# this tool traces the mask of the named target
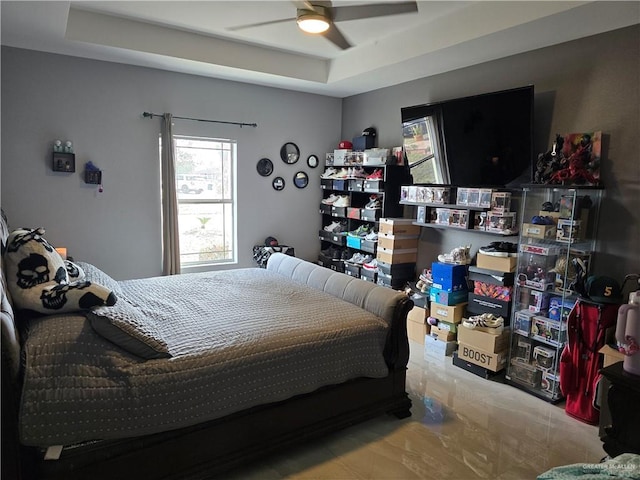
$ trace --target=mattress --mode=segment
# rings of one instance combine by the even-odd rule
[[[252,268],[217,272],[211,272],[117,282],[118,302],[127,303],[145,313],[164,338],[172,358],[146,360],[127,352],[96,333],[84,315],[72,314],[43,317],[31,320],[24,350],[25,373],[20,409],[20,436],[22,444],[42,447],[138,436],[180,428],[211,420],[258,405],[274,402],[359,377],[385,377],[389,372],[382,353],[389,325],[385,320],[361,308],[327,293],[293,282],[285,276],[269,270]]]

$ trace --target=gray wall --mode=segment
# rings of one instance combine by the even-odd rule
[[[12,226],[43,226],[47,231],[47,237],[54,245],[67,246],[74,258],[95,264],[117,279],[161,275],[161,226],[158,145],[161,119],[142,119],[142,111],[169,112],[179,116],[257,123],[257,128],[218,125],[175,120],[174,132],[178,134],[238,139],[238,229],[239,267],[252,266],[251,247],[272,234],[283,244],[295,246],[297,256],[311,260],[317,258],[319,247],[317,232],[321,225],[318,207],[321,196],[318,177],[323,168],[309,169],[306,164],[306,157],[314,152],[323,162],[325,152],[332,150],[340,138],[341,99],[123,65],[4,47],[2,51],[2,126],[1,203]],[[55,173],[50,169],[52,142],[57,138],[74,141],[77,171],[73,174]],[[83,165],[90,160],[103,170],[104,193],[82,182]],[[279,159],[279,148],[287,141],[298,143],[302,159],[296,165],[286,165]],[[271,178],[260,177],[256,171],[256,161],[265,156],[273,160],[275,168]],[[310,185],[305,189],[296,189],[291,180],[298,169],[310,173]],[[271,181],[277,175],[285,177],[286,187],[281,193],[272,190]]]
[[[622,282],[625,274],[640,272],[640,156],[638,142],[640,135],[640,27],[635,26],[519,55],[346,98],[343,104],[343,137],[351,138],[370,125],[377,127],[379,146],[400,145],[402,140],[400,111],[402,107],[533,84],[536,92],[535,99],[534,153],[549,150],[556,133],[584,132],[600,130],[605,134],[601,174],[606,190],[600,214],[598,253],[595,257],[594,273],[610,275]],[[473,244],[473,254],[480,247],[498,239],[493,236],[432,229],[422,229],[418,268],[426,268],[441,253],[461,244]]]

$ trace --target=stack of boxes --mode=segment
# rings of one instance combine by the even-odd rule
[[[467,302],[468,291],[467,284],[467,265],[458,265],[435,262],[432,265],[432,274],[433,284],[429,291],[431,325],[430,334],[425,337],[425,356],[445,357],[452,354],[457,346],[456,340],[459,325],[462,320]]]
[[[420,227],[412,223],[413,219],[395,218],[380,218],[379,225],[377,248],[377,284],[384,286],[400,289],[415,276],[415,268],[417,257]]]
[[[490,206],[491,210],[487,212],[479,211],[474,212],[475,215],[473,229],[504,234],[513,234],[518,231],[517,222],[517,215],[515,211],[511,211],[511,193],[507,192],[491,191],[491,202]],[[485,197],[488,193],[481,191],[481,199],[484,193]],[[482,207],[486,204],[478,204]],[[458,193],[460,194],[460,188]]]
[[[501,268],[501,270],[488,269],[477,266],[469,266],[469,281],[473,288],[468,295],[467,316],[473,316],[488,313],[502,317],[504,321],[504,327],[495,328],[473,329],[460,325],[458,336],[459,349],[453,360],[454,364],[485,378],[488,378],[506,367],[508,354],[510,331],[508,327],[512,308],[515,276],[513,272],[502,270],[511,267],[510,257],[488,257],[497,261],[490,265]]]

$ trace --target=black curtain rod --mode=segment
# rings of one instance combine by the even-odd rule
[[[187,117],[173,116],[174,119],[188,120],[195,121],[211,123],[217,123],[235,125],[239,125],[240,127],[247,126],[253,127],[257,127],[257,123],[249,123],[233,122],[213,120],[205,119],[193,118]],[[149,112],[143,112],[143,117],[147,118],[160,117],[164,116],[161,114],[157,114]]]

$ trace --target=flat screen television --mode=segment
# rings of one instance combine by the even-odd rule
[[[403,144],[407,161],[415,184],[445,184],[455,186],[513,188],[532,181],[533,135],[533,106],[534,86],[518,88],[402,108]]]

